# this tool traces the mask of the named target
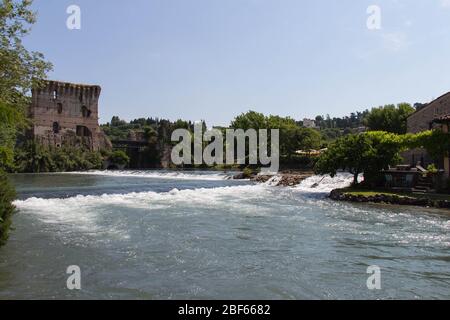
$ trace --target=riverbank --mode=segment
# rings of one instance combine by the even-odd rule
[[[400,205],[430,207],[450,209],[450,195],[442,194],[431,194],[411,193],[380,190],[372,190],[352,188],[346,188],[342,189],[336,189],[331,192],[330,198],[337,201],[342,201],[364,203],[382,203]]]

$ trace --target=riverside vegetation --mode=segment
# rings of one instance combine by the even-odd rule
[[[4,172],[14,167],[14,150],[18,133],[26,128],[27,122],[25,111],[30,102],[28,94],[33,86],[39,85],[39,79],[45,78],[46,72],[52,68],[51,64],[46,61],[41,53],[27,51],[21,41],[30,31],[30,27],[36,20],[36,16],[30,9],[31,1],[27,0],[20,1],[2,0],[0,4],[0,118],[0,242],[4,243],[7,239],[9,227],[11,223],[11,216],[14,209],[11,202],[14,198],[14,191],[8,182]]]
[[[335,141],[320,158],[316,165],[316,172],[319,174],[329,174],[334,176],[338,170],[344,170],[348,171],[354,175],[353,185],[358,185],[358,176],[364,173],[364,184],[367,186],[374,186],[379,185],[382,178],[381,170],[388,169],[390,165],[395,165],[401,163],[402,159],[400,153],[408,149],[423,148],[436,160],[446,155],[450,147],[450,134],[442,132],[441,130],[431,130],[413,134],[407,134],[401,135],[383,131],[374,131],[353,135],[346,136]]]
[[[389,203],[391,204],[425,206],[443,208],[450,208],[450,181],[447,182],[447,186],[437,191],[445,194],[420,194],[401,192],[397,192],[386,190],[382,187],[384,178],[381,171],[402,162],[400,152],[410,149],[425,148],[431,157],[437,160],[447,155],[450,148],[450,134],[437,130],[430,130],[415,134],[409,134],[401,135],[379,131],[347,136],[339,139],[320,157],[315,167],[316,173],[335,175],[339,169],[351,172],[354,176],[353,183],[349,188],[332,190],[330,197],[334,200],[357,202]],[[430,173],[437,173],[435,165],[430,165],[428,169]],[[363,183],[358,183],[359,174],[365,175]]]

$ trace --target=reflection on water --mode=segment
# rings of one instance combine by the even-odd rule
[[[95,172],[90,174],[25,175],[13,177],[21,197],[16,203],[19,211],[14,220],[15,230],[8,245],[0,250],[0,298],[38,298],[217,299],[324,299],[347,298],[353,299],[398,298],[450,298],[450,218],[445,211],[418,208],[339,203],[328,200],[325,195],[331,188],[347,184],[352,178],[342,175],[332,180],[326,178],[318,188],[310,188],[320,177],[313,177],[295,188],[279,188],[266,184],[256,185],[250,182],[227,180],[229,174],[195,172],[183,174],[164,172],[123,172],[115,173]],[[82,272],[82,290],[75,292],[65,290],[66,268],[70,265],[80,265]],[[382,291],[368,291],[366,268],[376,264],[382,268]]]

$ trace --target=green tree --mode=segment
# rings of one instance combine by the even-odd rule
[[[30,10],[31,0],[0,0],[0,7],[0,245],[6,240],[11,216],[14,209],[11,203],[14,198],[14,193],[2,170],[10,170],[13,166],[14,148],[18,131],[26,127],[26,120],[25,111],[29,104],[28,94],[32,88],[39,85],[39,79],[45,78],[45,73],[51,69],[51,64],[43,60],[43,54],[36,52],[29,52],[23,45],[22,40],[30,31],[30,27],[36,20],[36,15]]]
[[[400,152],[407,148],[404,137],[396,134],[379,131],[346,136],[335,141],[319,159],[316,165],[316,172],[319,174],[329,174],[333,176],[340,170],[344,170],[348,171],[354,175],[354,184],[357,184],[359,174],[364,173],[364,183],[370,185],[375,185],[380,183],[381,175],[381,170],[386,169],[391,165],[397,164],[401,161]]]
[[[335,141],[335,143],[331,145],[325,153],[321,155],[315,167],[316,174],[329,174],[333,177],[336,175],[338,170],[345,170],[353,174],[354,178],[353,184],[357,184],[359,175],[364,172],[365,167],[369,159],[375,154],[369,139],[366,134],[360,134],[356,135],[349,135]]]
[[[234,119],[231,124],[230,127],[236,129],[241,129],[245,130],[252,129],[258,130],[261,129],[267,129],[268,127],[267,123],[266,118],[264,114],[253,111],[249,111],[249,112],[241,114]]]
[[[381,131],[365,132],[364,135],[368,137],[373,152],[368,159],[364,167],[364,180],[365,184],[373,186],[381,183],[384,179],[381,170],[386,169],[390,166],[399,164],[402,160],[400,153],[408,148],[404,139],[405,136]]]
[[[55,164],[52,156],[48,148],[45,148],[41,145],[33,141],[27,141],[22,147],[16,150],[15,159],[15,167],[16,171],[21,172],[36,173],[57,171],[55,169]],[[61,164],[62,159],[58,157],[58,162],[59,160]],[[66,161],[72,161],[69,157]]]
[[[17,130],[17,125],[22,119],[21,115],[12,108],[5,103],[0,100],[0,170],[5,170],[11,167],[13,163],[13,153],[15,141]]]
[[[14,207],[11,202],[15,199],[15,193],[14,189],[10,184],[5,173],[0,172],[0,246],[5,244],[8,237],[8,233],[11,223],[11,217],[14,211]]]
[[[114,127],[116,127],[123,126],[127,124],[126,121],[122,120],[117,116],[113,116],[111,120],[111,124],[110,125]]]
[[[37,52],[30,52],[22,45],[22,40],[30,31],[30,27],[36,20],[36,15],[30,8],[32,1],[28,0],[17,1],[9,0],[1,0],[0,5],[0,121],[0,168],[6,168],[11,165],[13,148],[14,147],[17,130],[25,127],[26,123],[25,111],[28,106],[30,101],[28,95],[32,87],[38,86],[40,79],[45,78],[46,72],[51,69],[51,64],[45,61],[42,54]]]
[[[316,149],[320,148],[321,142],[321,136],[319,132],[313,129],[299,127],[295,120],[291,118],[269,115],[271,116],[265,116],[264,114],[253,111],[249,111],[240,115],[233,120],[230,127],[236,129],[241,129],[245,130],[252,129],[258,130],[263,129],[280,129],[280,153],[283,157],[290,158],[297,150],[304,149]]]
[[[333,128],[335,129],[325,129],[320,131],[321,134],[323,138],[323,140],[328,141],[333,141],[338,138],[342,136],[341,130]]]
[[[46,147],[34,141],[27,141],[24,145],[16,149],[15,162],[15,171],[18,172],[39,173],[46,172],[61,172],[97,169],[101,169],[103,165],[103,157],[101,153],[92,151],[79,147],[63,146],[62,148]]]
[[[281,129],[280,142],[280,153],[290,159],[298,150],[316,150],[321,147],[322,139],[321,134],[316,130],[308,128],[303,128],[295,126],[296,127],[287,127]]]
[[[396,106],[394,105],[385,105],[384,107],[374,108],[367,114],[364,120],[365,125],[372,131],[383,131],[400,134],[405,134],[407,131],[407,120],[408,116],[416,110],[409,104],[405,103],[401,103]]]
[[[115,151],[110,155],[109,160],[110,161],[114,164],[121,165],[126,165],[129,163],[130,159],[126,153],[124,151],[118,150],[119,151]]]

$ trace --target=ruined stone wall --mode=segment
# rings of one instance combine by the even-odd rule
[[[83,85],[77,84],[53,81],[46,81],[44,86],[38,89],[32,90],[32,103],[30,107],[30,116],[33,122],[33,134],[36,140],[45,145],[58,147],[65,144],[73,146],[83,145],[87,146],[90,150],[99,150],[102,139],[102,133],[100,130],[98,122],[98,102],[101,91],[100,86]]]

